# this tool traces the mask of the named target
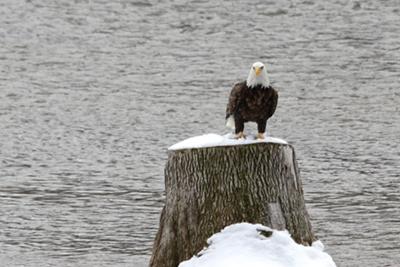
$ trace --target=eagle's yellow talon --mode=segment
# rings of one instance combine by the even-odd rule
[[[257,140],[264,140],[265,138],[264,133],[258,133],[256,137]]]
[[[242,132],[238,132],[240,133],[236,134],[235,139],[243,139],[241,138],[245,139],[246,137],[244,133]]]

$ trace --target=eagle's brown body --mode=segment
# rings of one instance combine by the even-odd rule
[[[253,121],[257,123],[259,133],[264,133],[268,119],[273,115],[276,109],[278,98],[278,94],[276,90],[270,86],[266,87],[259,85],[252,87],[248,87],[245,81],[234,85],[230,95],[226,111],[226,119],[232,115],[234,116],[235,126],[235,133],[237,134],[243,132],[245,122]]]

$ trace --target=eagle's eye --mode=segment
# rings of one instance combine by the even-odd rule
[[[261,66],[260,69],[263,69],[264,67],[265,66]]]
[[[255,70],[255,67],[253,67],[253,70]]]

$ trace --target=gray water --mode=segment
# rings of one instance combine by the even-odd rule
[[[400,111],[400,1],[318,1],[310,0],[276,1],[123,1],[96,0],[90,1],[74,1],[2,0],[0,8],[0,266],[146,266],[163,204],[163,170],[168,146],[189,137],[206,133],[226,133],[223,114],[232,83],[245,79],[252,62],[265,61],[273,85],[278,89],[280,97],[277,111],[267,127],[271,135],[285,139],[295,146],[303,181],[306,201],[315,231],[338,266],[400,266]]]

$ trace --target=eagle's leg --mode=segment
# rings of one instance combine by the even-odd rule
[[[234,138],[237,139],[243,139],[241,138],[245,139],[246,137],[244,133],[242,132],[240,132],[236,134]]]
[[[257,126],[258,130],[257,139],[261,139],[261,140],[265,138],[264,134],[265,132],[267,121],[265,120],[259,120],[261,121],[257,121]]]
[[[235,139],[238,139],[245,138],[245,136],[243,132],[244,130],[244,120],[239,116],[235,116]]]

